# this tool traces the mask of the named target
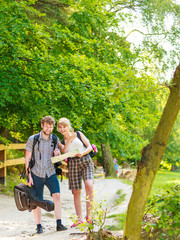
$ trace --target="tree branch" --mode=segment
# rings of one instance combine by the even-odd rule
[[[145,33],[137,29],[133,29],[133,30],[129,32],[127,36],[124,38],[126,38],[131,34],[134,32],[138,32],[143,35],[148,36],[158,36],[165,35],[165,36],[169,34],[174,34],[169,32],[163,33]]]

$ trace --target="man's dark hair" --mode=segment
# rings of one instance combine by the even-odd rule
[[[53,124],[51,125],[55,126],[55,121],[53,117],[51,116],[46,116],[41,119],[41,124],[45,125],[44,124],[44,123]]]

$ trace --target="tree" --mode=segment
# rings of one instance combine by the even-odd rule
[[[114,165],[113,159],[110,146],[109,143],[105,143],[107,144],[101,144],[101,147],[103,159],[105,171],[105,177],[111,176],[112,177],[117,177],[116,171]]]
[[[153,138],[151,142],[147,146],[142,149],[142,155],[141,160],[138,165],[137,174],[134,183],[133,187],[133,191],[128,208],[126,221],[124,231],[123,240],[137,240],[141,238],[141,224],[143,217],[145,207],[151,188],[154,179],[161,162],[166,147],[169,139],[172,128],[176,120],[180,107],[180,63],[176,69],[172,83],[169,87],[170,91],[170,94],[165,107],[159,123]]]

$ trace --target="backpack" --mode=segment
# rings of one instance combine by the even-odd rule
[[[30,162],[29,160],[29,165],[27,169],[27,170],[29,174],[30,169],[35,165],[35,161],[34,148],[37,142],[38,142],[38,148],[39,150],[39,146],[40,140],[39,142],[40,133],[36,134],[34,136],[32,148],[32,156]],[[56,172],[57,175],[61,175],[61,182],[62,180],[62,169],[57,167],[62,166],[62,162],[61,161],[59,162],[54,164],[54,165]],[[54,149],[52,150],[54,151],[57,144],[57,136],[52,134],[52,141]],[[26,175],[25,166],[21,175],[20,179],[25,177]]]
[[[98,151],[96,146],[95,145],[95,144],[90,145],[92,146],[92,149],[89,153],[90,157],[93,158]],[[85,148],[86,146],[82,140],[80,135],[79,131],[76,131],[77,136],[81,141],[83,144]]]
[[[54,210],[54,204],[52,201],[48,200],[39,200],[36,195],[35,191],[33,188],[26,185],[22,183],[19,183],[21,184],[15,186],[14,189],[14,197],[17,209],[20,211],[24,211],[26,210],[31,211],[37,208],[37,206],[38,206],[49,212]]]

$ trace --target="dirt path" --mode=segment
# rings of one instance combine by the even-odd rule
[[[64,180],[61,184],[62,211],[62,221],[64,225],[68,227],[67,231],[60,232],[56,232],[55,228],[56,224],[55,218],[53,212],[49,213],[43,210],[42,223],[44,229],[44,233],[40,235],[37,235],[35,230],[36,226],[34,221],[33,212],[26,211],[22,212],[18,211],[15,205],[14,199],[15,198],[0,194],[0,240],[36,240],[54,240],[59,239],[64,240],[81,239],[80,230],[74,228],[70,228],[72,223],[70,218],[71,214],[75,214],[73,202],[73,197],[71,193],[68,189],[68,180]],[[111,213],[116,213],[124,212],[127,208],[128,203],[131,195],[132,187],[128,185],[124,184],[118,179],[95,179],[94,183],[95,197],[98,200],[106,199],[109,207],[111,206],[116,195],[116,193],[120,188],[126,195],[126,199],[122,205],[112,209]],[[83,189],[82,194],[82,199],[83,217],[85,217],[85,193]],[[45,199],[51,199],[46,188],[45,193]],[[108,219],[107,219],[107,221],[113,221]],[[109,225],[111,223],[105,223]]]

